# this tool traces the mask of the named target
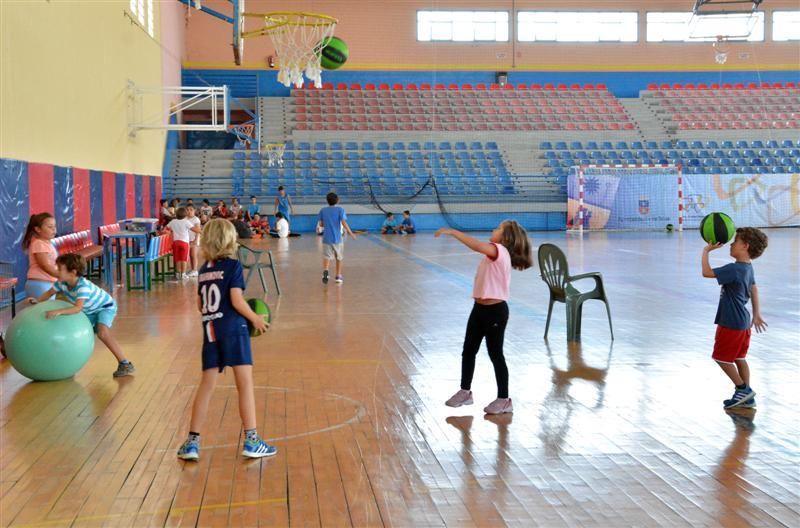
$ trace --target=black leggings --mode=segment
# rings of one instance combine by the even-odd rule
[[[508,398],[508,371],[503,353],[504,334],[509,315],[509,310],[506,301],[491,305],[474,304],[467,326],[462,355],[461,389],[470,390],[475,367],[475,360],[484,336],[485,337],[490,359],[493,365],[498,389],[498,398]]]

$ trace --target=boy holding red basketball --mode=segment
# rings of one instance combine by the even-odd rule
[[[702,277],[715,278],[722,287],[715,322],[717,327],[712,357],[736,386],[732,398],[723,401],[724,409],[756,407],[755,392],[750,386],[750,372],[746,359],[752,327],[759,333],[765,331],[767,326],[760,313],[760,304],[751,261],[761,255],[768,245],[768,238],[761,230],[751,227],[737,228],[735,237],[730,247],[730,255],[737,261],[718,268],[711,268],[709,262],[709,252],[722,247],[723,243],[709,244],[703,249],[702,260]],[[753,311],[752,321],[746,307],[748,299],[752,302]]]

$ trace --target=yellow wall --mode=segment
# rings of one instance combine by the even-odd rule
[[[0,0],[0,157],[146,175],[161,175],[166,133],[162,131],[141,131],[136,138],[128,138],[126,84],[129,79],[142,86],[160,86],[162,77],[161,49],[159,45],[159,0],[155,1],[155,40],[127,14],[129,0]],[[144,105],[144,115],[160,116],[162,101],[158,96]]]

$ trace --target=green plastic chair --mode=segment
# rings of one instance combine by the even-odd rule
[[[609,325],[612,340],[614,339],[609,304],[605,293],[601,272],[591,272],[573,276],[569,275],[567,258],[558,246],[551,244],[541,244],[538,253],[538,258],[542,280],[548,285],[550,296],[547,319],[544,338],[547,338],[553,306],[556,301],[565,303],[567,319],[567,335],[568,341],[580,341],[581,329],[582,306],[585,301],[595,299],[603,301],[608,315]],[[583,279],[594,279],[595,287],[591,291],[582,292],[573,286],[573,283]]]
[[[278,295],[282,295],[277,276],[271,251],[267,250],[255,250],[245,245],[240,243],[238,250],[238,254],[239,260],[244,269],[248,271],[245,280],[245,287],[248,283],[253,274],[257,272],[263,289],[266,294],[268,292],[262,269],[269,268],[271,271]],[[267,254],[268,262],[262,262],[261,258],[263,254]]]

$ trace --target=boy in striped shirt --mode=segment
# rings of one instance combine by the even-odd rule
[[[93,326],[98,337],[108,348],[118,360],[118,369],[113,373],[114,377],[128,376],[134,373],[135,369],[132,363],[126,359],[119,344],[111,334],[110,329],[117,312],[117,306],[114,300],[107,292],[83,277],[87,263],[81,255],[71,253],[60,256],[56,260],[59,280],[55,282],[50,290],[36,299],[31,299],[32,303],[42,302],[57,294],[74,305],[74,307],[47,311],[45,316],[50,319],[60,316],[76,314],[82,311],[89,319]]]

